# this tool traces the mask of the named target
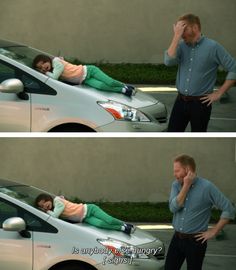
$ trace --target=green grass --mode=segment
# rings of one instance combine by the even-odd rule
[[[91,202],[101,207],[104,211],[113,216],[117,218],[126,221],[133,222],[162,223],[172,223],[172,213],[169,211],[168,202],[151,203],[149,202],[110,202],[98,201],[96,202]],[[214,209],[213,208],[210,222],[215,223],[219,220],[221,211]],[[79,199],[75,198],[71,201],[77,202],[81,202]],[[236,219],[232,222],[236,224]]]
[[[137,203],[131,202],[112,203],[106,202],[100,202],[102,203],[98,203],[98,204],[103,210],[112,215],[122,220],[125,220],[133,222],[157,222],[161,220],[161,222],[170,222],[172,218],[172,215],[169,210],[168,207],[167,203],[147,203],[149,202],[144,203],[136,202]]]
[[[177,71],[177,67],[167,67],[163,64],[131,64],[127,63],[119,64],[103,63],[91,63],[97,66],[107,74],[112,77],[120,81],[131,84],[138,84],[171,85],[175,85],[176,75]],[[223,83],[225,79],[226,75],[226,71],[218,71],[217,82],[216,84],[219,85]],[[75,64],[81,64],[81,62],[77,59],[66,59]],[[88,63],[82,63],[85,64],[90,64]]]

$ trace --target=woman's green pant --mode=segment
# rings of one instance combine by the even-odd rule
[[[84,218],[83,222],[90,224],[97,227],[112,230],[121,230],[121,229],[124,224],[125,223],[111,216],[104,212],[101,208],[94,204],[87,204],[87,213],[85,218]]]
[[[115,80],[107,75],[101,70],[97,67],[92,65],[87,65],[87,75],[84,81],[83,80],[83,84],[87,85],[100,90],[106,91],[117,92],[121,93],[125,85],[122,83],[116,80]]]

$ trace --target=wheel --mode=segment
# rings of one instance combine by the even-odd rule
[[[48,131],[51,132],[95,132],[94,130],[86,126],[81,125],[77,124],[64,124],[53,128],[50,130]]]
[[[69,263],[65,263],[61,265],[55,267],[54,269],[54,267],[50,270],[97,270],[94,267],[87,265],[84,263],[73,263],[67,262]]]

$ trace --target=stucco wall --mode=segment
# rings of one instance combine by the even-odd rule
[[[236,172],[236,138],[0,138],[0,150],[1,154],[0,167],[0,178],[13,179],[37,186],[57,194],[61,193],[70,196],[75,196],[87,201],[101,200],[120,201],[167,201],[171,184],[173,180],[172,161],[175,156],[181,153],[186,153],[195,157],[198,167],[197,174],[214,182],[232,201],[236,202],[236,184],[235,180]]]
[[[202,21],[204,34],[220,42],[236,58],[236,37],[235,33],[236,25],[235,15],[236,9],[236,0],[200,0],[196,1],[188,0],[39,0],[0,0],[0,7],[1,13],[0,20],[1,38],[22,42],[57,55],[76,57],[85,62],[106,61],[113,63],[119,62],[142,63],[163,63],[163,52],[168,46],[172,37],[172,25],[181,14],[188,12],[192,12],[199,15]]]

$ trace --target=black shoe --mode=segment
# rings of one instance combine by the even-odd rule
[[[127,89],[131,89],[132,91],[132,96],[134,96],[135,95],[137,91],[135,87],[131,85],[126,85],[125,88]]]
[[[134,233],[136,229],[136,228],[137,227],[132,224],[125,223],[124,225],[125,229],[125,231],[124,232],[129,235]]]
[[[126,87],[130,89],[135,90],[135,87],[131,85],[127,85],[126,83]]]
[[[133,90],[129,88],[126,88],[126,90],[124,94],[125,95],[129,97],[131,97],[133,93]]]
[[[126,223],[127,226],[131,228],[131,234],[135,232],[136,228],[136,226],[135,225]]]
[[[131,234],[132,228],[130,225],[126,224],[124,224],[125,229],[124,232],[125,233],[129,235]]]
[[[128,234],[129,236],[131,233],[131,228],[130,227],[126,227],[124,233]]]

